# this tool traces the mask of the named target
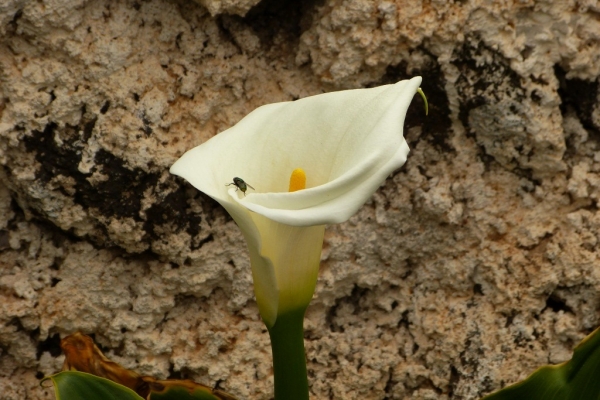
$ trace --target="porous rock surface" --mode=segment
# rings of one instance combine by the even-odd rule
[[[241,399],[272,399],[272,377],[268,336],[257,314],[245,244],[235,224],[217,204],[167,170],[182,153],[232,125],[257,106],[339,89],[374,86],[421,74],[431,113],[425,118],[420,98],[411,106],[404,131],[412,150],[406,165],[386,181],[372,199],[348,222],[327,228],[317,293],[305,321],[309,376],[313,399],[475,399],[527,376],[536,366],[568,360],[575,344],[599,325],[600,153],[600,8],[595,1],[489,1],[323,0],[319,1],[51,0],[6,0],[0,6],[0,400],[53,399],[52,390],[39,386],[39,378],[61,369],[60,338],[78,330],[91,335],[110,358],[145,375],[188,378],[229,391]]]

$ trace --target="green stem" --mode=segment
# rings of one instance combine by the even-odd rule
[[[303,321],[305,309],[297,310],[278,316],[274,325],[269,331],[273,356],[273,360],[275,391],[275,400],[309,400],[309,395],[305,353],[304,346]]]

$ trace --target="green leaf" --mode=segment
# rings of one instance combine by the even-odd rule
[[[201,388],[197,388],[190,391],[183,387],[177,386],[173,386],[169,387],[166,387],[164,391],[159,392],[153,391],[150,397],[151,400],[220,400],[221,398],[214,395],[210,389]]]
[[[56,400],[145,400],[131,389],[107,379],[90,374],[77,371],[65,371],[46,378],[41,382],[50,379],[54,383]],[[218,390],[214,391],[209,388],[190,381],[175,380],[158,381],[152,380],[146,382],[150,391],[150,400],[236,400],[227,394]]]
[[[540,368],[523,381],[503,389],[485,397],[481,400],[587,400],[600,399],[600,327],[584,339],[575,349],[572,359],[567,362],[553,366],[545,366]]]
[[[61,347],[65,353],[64,369],[70,371],[48,377],[55,383],[58,400],[84,399],[83,400],[102,398],[110,400],[115,398],[127,400],[131,399],[168,400],[237,400],[235,397],[219,389],[214,389],[190,380],[159,380],[151,376],[142,376],[134,371],[125,368],[107,358],[94,343],[92,338],[77,331],[61,340]],[[103,390],[107,392],[100,397],[79,396],[82,393],[95,390],[99,382],[89,377],[88,373],[93,374],[93,378],[105,378],[110,380],[109,384],[103,382]],[[124,397],[121,393],[132,389],[138,394],[133,397]],[[81,387],[70,387],[70,385],[78,385]],[[117,395],[111,394],[116,391]],[[75,393],[72,397],[71,392]]]
[[[83,372],[73,371],[64,371],[46,378],[54,382],[56,398],[58,400],[142,400],[144,399],[138,395],[132,390],[107,379]]]

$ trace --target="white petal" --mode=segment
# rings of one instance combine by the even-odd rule
[[[324,234],[324,225],[307,227],[299,227],[281,224],[257,214],[253,214],[253,220],[263,236],[262,246],[260,250],[261,258],[270,260],[273,264],[276,277],[276,286],[278,290],[277,315],[293,310],[302,309],[308,305],[312,297],[316,285]],[[263,319],[269,327],[276,322],[264,314],[262,306],[259,302]],[[258,292],[257,287],[254,292]]]
[[[409,149],[405,142],[398,151],[383,165],[373,162],[366,162],[353,169],[343,176],[332,182],[317,188],[300,191],[294,200],[305,200],[306,207],[302,207],[302,204],[287,202],[288,208],[276,208],[275,206],[283,203],[288,199],[281,200],[277,199],[278,196],[284,197],[284,193],[275,193],[262,196],[261,200],[268,196],[274,198],[273,206],[269,207],[247,201],[241,201],[236,198],[242,205],[253,211],[273,220],[284,224],[298,226],[308,226],[322,224],[330,224],[343,222],[352,216],[377,189],[389,174],[405,163]],[[310,192],[314,190],[326,192],[325,194],[312,196]],[[314,199],[322,201],[319,204]]]
[[[234,203],[284,223],[302,226],[345,221],[365,202],[388,175],[404,163],[409,149],[402,135],[406,111],[422,79],[418,77],[410,80],[370,89],[361,89],[329,93],[290,102],[273,104],[261,107],[251,113],[236,125],[186,153],[171,168],[172,173],[182,176],[197,188],[222,203]],[[307,176],[307,190],[286,193],[291,170],[303,167]],[[240,177],[257,190],[248,189],[246,196],[225,185],[232,182],[233,177]],[[290,212],[304,210],[295,216]]]

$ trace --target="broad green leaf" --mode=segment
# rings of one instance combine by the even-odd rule
[[[158,392],[157,388],[153,388],[150,397],[151,400],[210,400],[233,399],[232,397],[217,397],[210,388],[207,388],[196,385],[189,381],[190,385],[184,385],[182,381],[160,381],[160,384],[164,385],[164,389]]]
[[[61,347],[66,355],[63,371],[86,373],[85,379],[77,380],[77,384],[85,385],[88,381],[91,388],[96,388],[97,381],[88,376],[106,378],[112,383],[107,390],[123,390],[134,391],[135,399],[164,400],[236,400],[234,397],[225,392],[188,380],[159,380],[150,376],[143,376],[116,363],[107,358],[94,343],[92,338],[78,332],[61,340]],[[60,383],[60,395],[67,393],[69,379],[75,379],[65,372],[49,377],[55,382],[58,397]],[[64,397],[60,400],[80,399],[85,400],[95,400],[96,398],[84,396],[82,397]],[[117,399],[129,400],[129,397],[118,397],[106,397],[106,400]],[[61,380],[66,380],[68,385],[63,385]]]
[[[64,371],[46,378],[54,382],[56,398],[58,400],[142,400],[144,399],[138,395],[132,390],[107,379],[90,374],[76,371]]]
[[[65,371],[46,378],[54,382],[56,398],[58,400],[142,400],[144,399],[130,389],[113,381],[90,374],[77,371]],[[168,381],[149,380],[144,382],[149,386],[150,393],[149,400],[236,400],[225,393],[217,390],[213,395],[213,390],[190,381],[176,380]]]
[[[503,389],[485,397],[481,400],[589,400],[600,399],[600,327],[584,339],[575,349],[572,359],[564,363],[553,366],[545,366],[540,368],[523,381]]]

